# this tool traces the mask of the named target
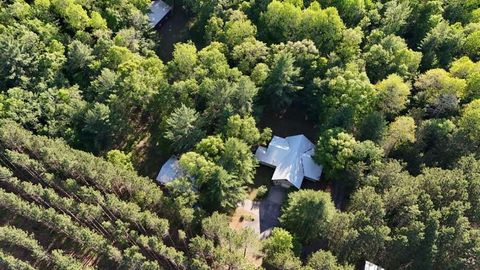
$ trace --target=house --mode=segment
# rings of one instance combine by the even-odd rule
[[[260,164],[275,168],[272,180],[276,185],[280,185],[287,188],[293,186],[300,190],[304,177],[305,178],[312,181],[319,181],[323,167],[315,163],[312,158],[315,145],[307,138],[303,135],[297,135],[284,138],[276,136],[273,137],[267,148],[259,146],[255,154],[260,163]]]
[[[385,270],[385,269],[374,264],[368,261],[365,261],[365,263],[364,270]]]
[[[163,165],[160,170],[156,178],[156,180],[162,184],[163,185],[167,184],[177,178],[183,176],[183,173],[180,168],[178,160],[175,156],[171,156]]]
[[[163,20],[165,20],[172,10],[172,7],[160,0],[156,0],[158,1],[153,1],[150,7],[149,19],[151,27],[153,28],[162,23]]]

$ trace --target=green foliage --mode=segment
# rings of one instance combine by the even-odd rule
[[[322,238],[330,225],[331,220],[335,214],[336,210],[329,194],[322,191],[305,190],[289,193],[287,202],[282,212],[280,219],[282,225],[303,243],[310,243],[312,240]]]
[[[221,136],[207,136],[209,137],[203,139],[198,143],[195,146],[195,151],[205,157],[209,160],[215,161],[215,162],[219,160],[222,154],[225,150],[225,145],[223,141],[220,137]]]
[[[384,10],[383,19],[380,24],[382,24],[381,29],[385,34],[397,34],[395,35],[401,34],[405,31],[408,24],[409,17],[410,17],[413,10],[409,1],[401,1],[396,0],[390,1],[385,3]]]
[[[456,125],[451,120],[445,119],[430,119],[423,122],[419,127],[417,133],[417,138],[418,136],[416,147],[424,153],[423,158],[423,162],[428,165],[433,167],[434,166],[446,167],[448,164],[452,164],[454,159],[459,155],[456,154],[457,148],[454,140],[457,129]],[[449,145],[452,147],[445,147],[445,145]]]
[[[476,0],[461,1],[419,0],[340,0],[176,1],[170,22],[176,26],[176,17],[185,7],[187,26],[172,35],[193,40],[175,44],[171,60],[164,64],[155,54],[168,55],[170,39],[162,28],[160,43],[148,23],[150,0],[83,1],[67,0],[15,0],[0,3],[0,163],[0,183],[3,189],[0,210],[14,227],[0,227],[2,268],[35,268],[70,269],[99,268],[142,269],[255,269],[250,259],[259,255],[258,237],[252,230],[230,230],[228,217],[214,212],[231,212],[246,195],[246,187],[252,183],[257,161],[252,153],[255,147],[269,141],[271,135],[299,129],[319,136],[314,159],[323,166],[323,181],[332,182],[336,202],[343,212],[336,211],[327,193],[308,190],[291,193],[282,213],[282,229],[275,229],[264,242],[264,267],[278,269],[349,269],[360,261],[369,260],[387,269],[477,269],[480,256],[479,203],[480,66],[479,62],[480,2]],[[135,168],[145,175],[156,175],[158,153],[163,157],[179,153],[182,175],[164,187],[169,191],[163,194],[155,182],[135,174],[131,156],[135,157]],[[295,238],[304,243],[320,243],[323,250],[298,258]],[[257,129],[257,121],[268,127],[271,115],[285,121],[285,130]],[[42,244],[50,242],[60,249],[46,252],[35,239],[31,231],[51,231],[38,236]],[[289,123],[289,113],[304,110],[306,122]],[[19,247],[28,253],[25,263],[16,258]],[[105,159],[70,148],[84,149]]]
[[[87,228],[78,226],[69,216],[56,212],[53,208],[47,209],[43,208],[23,200],[19,197],[12,193],[9,193],[2,189],[0,189],[0,203],[2,207],[10,209],[15,212],[21,213],[24,217],[33,221],[41,223],[53,230],[64,233],[79,243],[95,251],[107,256],[111,249],[115,249],[115,247],[111,246],[103,236]]]
[[[117,166],[127,170],[134,170],[134,168],[131,159],[131,153],[127,154],[119,150],[112,150],[107,153],[106,157],[107,161],[108,161]]]
[[[331,8],[321,9],[317,2],[313,2],[303,13],[302,19],[300,23],[299,30],[302,39],[309,39],[313,40],[320,51],[326,54],[334,50],[336,45],[342,40],[342,33],[345,28],[343,22],[335,8]]]
[[[473,17],[472,11],[479,8],[480,4],[477,0],[473,0],[461,1],[455,0],[453,1],[449,1],[446,5],[445,10],[445,14],[446,18],[452,21],[457,22],[461,22],[465,23],[470,21],[475,18]]]
[[[93,270],[93,268],[88,266],[83,265],[80,261],[69,255],[64,255],[61,250],[54,250],[50,253],[47,253],[34,237],[33,235],[27,232],[12,226],[6,226],[4,227],[0,227],[0,242],[7,243],[10,245],[21,247],[31,252],[32,256],[36,259],[41,261],[50,262],[54,263],[54,269],[63,270],[81,270],[79,269]]]
[[[256,65],[252,71],[251,78],[251,79],[256,85],[261,86],[263,85],[268,77],[268,75],[270,71],[269,67],[265,64],[264,63],[260,63]]]
[[[342,32],[345,27],[341,18],[335,8],[330,8],[322,9],[317,2],[313,2],[307,9],[303,10],[299,7],[288,2],[272,1],[268,6],[266,11],[261,18],[265,26],[265,34],[271,42],[284,42],[290,40],[312,39],[322,52],[326,54],[334,50],[336,45],[342,40]]]
[[[292,94],[304,88],[297,83],[299,79],[300,72],[299,68],[294,65],[294,59],[292,54],[284,52],[275,55],[273,61],[269,74],[264,83],[264,86],[262,90],[262,95],[266,100],[268,99],[275,108],[284,108],[289,106],[292,102]]]
[[[410,50],[403,39],[394,35],[389,35],[382,38],[369,47],[368,51],[365,53],[366,69],[370,79],[374,82],[385,79],[390,74],[395,73],[400,76],[409,79],[413,78],[416,74],[418,68],[422,57],[421,53]]]
[[[263,243],[263,249],[267,258],[274,256],[277,253],[282,253],[289,252],[293,251],[294,246],[293,243],[293,238],[291,234],[287,231],[281,228],[274,228],[271,233],[271,234]]]
[[[188,43],[177,43],[174,50],[173,55],[173,59],[168,64],[169,73],[171,77],[177,80],[184,80],[191,77],[198,61],[197,49],[194,44]]]
[[[266,12],[262,15],[262,19],[265,27],[266,34],[272,42],[279,42],[293,39],[297,33],[296,32],[299,28],[300,23],[303,15],[301,9],[292,4],[288,2],[272,1],[268,6]]]
[[[208,269],[215,266],[223,268],[252,269],[254,268],[246,257],[247,251],[251,252],[253,255],[258,254],[259,240],[253,231],[249,228],[242,229],[238,231],[231,229],[228,224],[228,217],[218,213],[213,213],[212,216],[205,218],[202,223],[202,229],[204,236],[197,236],[193,238],[189,245],[190,250],[192,250],[193,264],[193,269]],[[207,258],[213,258],[213,260],[207,260]]]
[[[314,253],[309,257],[307,265],[309,267],[312,269],[333,270],[346,270],[353,269],[353,266],[349,265],[342,265],[338,263],[336,257],[330,252],[321,250]]]
[[[407,30],[407,35],[411,36],[409,43],[411,47],[418,47],[429,31],[437,25],[442,20],[443,6],[442,8],[443,2],[441,1],[421,1],[415,0],[410,2],[412,8],[412,12],[409,18]]]
[[[9,269],[16,270],[34,270],[35,268],[26,262],[20,260],[9,254],[5,253],[3,249],[0,249],[0,265],[2,265]]]
[[[463,110],[461,118],[459,120],[459,128],[466,136],[470,140],[476,140],[480,131],[480,100],[477,99],[466,105]]]
[[[115,193],[124,195],[129,200],[136,202],[143,207],[159,205],[161,204],[162,193],[155,184],[146,178],[138,176],[135,172],[120,169],[101,158],[96,157],[91,154],[72,149],[63,142],[58,140],[52,140],[45,137],[36,136],[12,123],[5,121],[1,123],[0,134],[0,145],[6,149],[22,149],[22,152],[33,156],[48,168],[62,174],[63,176],[72,178],[83,177],[82,181],[86,180],[95,185],[99,190],[108,191],[110,190]]]
[[[262,199],[267,196],[268,192],[268,190],[267,186],[263,185],[259,187],[258,187],[255,199],[258,200]]]
[[[458,78],[466,80],[465,98],[463,99],[467,102],[480,97],[479,87],[480,85],[480,66],[479,62],[475,62],[471,61],[469,57],[463,57],[451,63],[453,64],[450,69],[450,73],[454,76]]]
[[[318,163],[323,165],[327,172],[332,172],[345,169],[347,163],[353,155],[353,148],[356,142],[355,138],[349,134],[340,129],[329,129],[319,138],[316,149],[315,154],[316,152],[315,158]]]
[[[468,35],[465,40],[465,46],[464,44],[465,51],[469,57],[476,61],[480,60],[480,52],[479,54],[480,48],[480,30],[478,30]]]
[[[239,11],[232,13],[232,14],[227,22],[226,22],[224,27],[225,43],[231,47],[238,45],[248,38],[253,38],[256,34],[256,27],[247,18],[244,14]]]
[[[460,53],[465,39],[462,27],[460,24],[449,25],[448,21],[442,21],[433,28],[430,31],[421,42],[421,48],[424,55],[422,62],[423,69],[438,67],[447,67],[450,62]]]
[[[239,179],[237,180],[246,184],[253,184],[254,174],[256,168],[258,164],[257,160],[252,153],[249,146],[245,143],[239,139],[235,138],[228,138],[225,142],[225,150],[219,163],[228,171],[235,175]]]
[[[460,99],[464,96],[464,91],[466,84],[464,80],[452,77],[449,73],[442,69],[434,69],[428,71],[420,76],[416,82],[415,87],[420,90],[421,99],[429,103],[433,103],[435,99],[442,95],[452,94]]]
[[[232,51],[232,58],[238,63],[238,67],[242,72],[247,74],[252,73],[251,71],[260,61],[264,61],[268,53],[268,48],[266,44],[253,38],[247,38],[241,43],[235,46]]]
[[[361,44],[364,37],[364,34],[359,27],[353,29],[349,28],[343,31],[342,40],[335,50],[335,52],[341,59],[343,63],[348,63],[353,60],[357,59],[361,52],[360,44]]]
[[[340,68],[336,67],[329,70],[325,79],[320,81],[317,80],[313,82],[319,87],[319,105],[322,109],[323,114],[322,118],[329,119],[334,123],[338,121],[337,126],[349,127],[356,122],[364,115],[371,111],[376,98],[376,91],[374,87],[370,82],[366,74],[358,64],[350,63],[344,68]]]
[[[326,130],[320,137],[316,146],[314,158],[318,164],[322,164],[325,170],[325,174],[330,178],[336,181],[342,181],[352,188],[357,187],[364,173],[380,162],[384,155],[384,150],[371,141],[358,141],[350,134],[340,128]]]
[[[248,117],[242,118],[238,115],[234,115],[229,118],[226,125],[225,129],[225,137],[234,137],[242,140],[249,145],[265,144],[270,139],[271,135],[271,131],[268,127],[261,132],[256,128],[256,120],[252,117]]]
[[[189,152],[181,156],[180,161],[180,165],[186,172],[189,176],[193,178],[194,185],[199,192],[199,201],[205,210],[212,212],[217,210],[224,211],[230,211],[234,209],[239,201],[245,197],[245,189],[243,185],[242,186],[244,179],[239,179],[227,171],[222,167],[212,162],[205,159],[205,157],[193,152]]]
[[[186,150],[192,147],[203,134],[203,132],[200,127],[200,123],[197,112],[193,109],[189,108],[183,104],[175,110],[174,110],[168,119],[166,120],[167,130],[164,137],[171,141],[172,141],[172,145],[176,151]]]
[[[358,139],[363,140],[370,140],[374,142],[380,142],[384,135],[387,127],[387,122],[384,118],[383,114],[379,112],[372,112],[365,117],[360,124],[357,134]]]
[[[410,94],[411,89],[411,85],[407,82],[406,82],[399,76],[395,74],[391,74],[385,79],[376,84],[376,88],[378,91],[378,106],[380,110],[384,113],[390,115],[396,115],[406,108],[409,102],[408,98]]]
[[[65,19],[69,27],[70,27],[74,30],[84,30],[89,24],[90,19],[88,15],[81,5],[77,4],[72,0],[52,0],[52,5],[56,12]]]
[[[382,142],[383,147],[386,153],[390,152],[389,151],[397,149],[403,145],[415,142],[416,139],[415,135],[416,125],[414,119],[408,116],[400,116],[395,119],[389,126],[384,139]]]
[[[263,246],[263,251],[266,257],[265,260],[268,264],[278,269],[297,269],[301,267],[301,262],[299,258],[295,256],[294,251],[294,240],[291,234],[287,231],[281,228],[274,228],[272,231],[270,236],[262,242]]]

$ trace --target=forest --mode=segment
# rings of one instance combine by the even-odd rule
[[[150,0],[0,0],[0,269],[103,270],[217,269],[340,270],[362,269],[365,260],[387,269],[480,269],[480,0],[164,0],[187,19],[185,40],[175,43],[169,57],[161,59],[158,53],[166,48],[163,40],[149,22]],[[314,161],[323,166],[320,188],[288,188],[277,226],[265,239],[249,228],[233,228],[230,222],[238,204],[248,198],[257,185],[259,163],[253,152],[283,130],[281,125],[299,127],[295,132],[309,134],[315,145]],[[154,180],[163,161],[174,154],[185,175],[163,186]],[[295,114],[302,122],[288,121],[288,114]]]

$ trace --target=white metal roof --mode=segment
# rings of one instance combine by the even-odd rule
[[[259,146],[255,154],[260,163],[268,166],[275,167],[275,169],[272,180],[286,180],[299,189],[303,181],[304,177],[314,181],[318,181],[322,172],[322,166],[316,164],[311,157],[314,152],[314,144],[303,135],[297,135],[284,138],[274,136],[267,148]]]
[[[181,170],[179,166],[178,160],[174,155],[167,160],[161,168],[157,176],[156,180],[163,184],[166,184],[172,181],[178,177],[182,175]]]
[[[160,0],[158,0],[151,3],[150,8],[149,19],[151,27],[154,27],[170,12],[172,8],[167,4]]]
[[[365,263],[364,270],[385,270],[385,269],[374,264],[368,261],[365,261]]]

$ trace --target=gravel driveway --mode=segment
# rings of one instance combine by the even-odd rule
[[[267,197],[260,202],[259,209],[259,216],[260,214],[259,222],[261,238],[264,238],[268,236],[273,228],[279,225],[279,221],[278,218],[280,215],[281,208],[286,195],[286,189],[279,186],[271,186]]]

